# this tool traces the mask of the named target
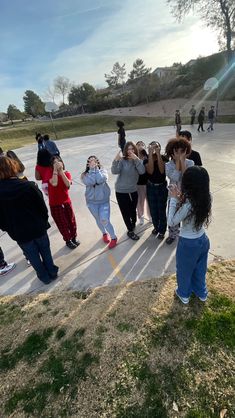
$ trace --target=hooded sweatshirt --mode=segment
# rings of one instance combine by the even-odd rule
[[[89,171],[81,177],[83,182],[86,186],[85,199],[86,197],[86,203],[101,204],[108,202],[110,197],[110,189],[107,183],[108,178],[107,171],[103,169],[93,168],[95,169],[89,169]]]
[[[27,181],[16,178],[12,179],[0,180],[0,229],[7,232],[12,239],[20,243],[25,243],[42,236],[46,233],[46,231],[50,226],[48,222],[48,211],[41,192],[33,181]]]

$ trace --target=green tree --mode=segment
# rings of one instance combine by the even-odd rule
[[[62,100],[64,105],[66,95],[69,93],[71,86],[71,84],[68,78],[63,76],[58,76],[54,81],[54,90],[56,94],[58,94],[62,95]]]
[[[23,115],[23,113],[14,105],[10,104],[8,107],[7,111],[7,115],[9,120],[14,121],[12,120],[22,119]]]
[[[23,98],[24,102],[24,107],[25,113],[34,117],[45,114],[45,105],[37,94],[31,90],[26,90]]]
[[[114,87],[114,88],[124,84],[124,81],[126,73],[125,64],[121,65],[120,66],[119,62],[116,62],[113,66],[113,67],[110,74],[105,74],[105,80],[107,83],[109,87]]]
[[[137,58],[135,62],[133,64],[133,68],[129,74],[128,76],[130,81],[131,80],[132,80],[140,78],[149,74],[150,74],[151,70],[151,68],[147,68],[145,65],[143,60],[139,58]]]
[[[194,13],[196,12],[205,22],[207,26],[211,26],[212,28],[217,30],[219,38],[219,43],[222,39],[222,46],[226,47],[228,61],[232,60],[233,39],[235,28],[235,1],[233,0],[166,0],[171,6],[171,11],[178,21],[180,21],[188,14],[192,11]]]
[[[84,82],[82,85],[78,86],[74,86],[72,87],[68,97],[69,103],[69,104],[74,105],[79,105],[83,107],[88,101],[90,97],[94,95],[96,91],[94,87],[88,83]]]

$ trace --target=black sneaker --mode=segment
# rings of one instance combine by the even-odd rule
[[[164,234],[159,233],[157,236],[157,237],[159,240],[163,240],[165,236]]]
[[[169,245],[171,245],[175,240],[175,238],[169,237],[166,239],[166,243]]]
[[[66,246],[71,249],[73,249],[77,248],[77,245],[72,242],[72,240],[70,240],[66,242]]]
[[[76,247],[80,245],[80,241],[75,238],[74,238],[70,241],[72,241],[72,243],[76,245]]]
[[[158,232],[155,227],[152,231],[153,236],[154,235],[157,235],[158,233]]]
[[[128,231],[127,233],[128,237],[135,241],[139,240],[140,237],[137,235],[132,231]]]

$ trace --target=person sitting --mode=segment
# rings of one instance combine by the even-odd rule
[[[202,162],[200,154],[196,151],[192,149],[190,154],[189,154],[187,158],[190,160],[194,161],[194,164],[198,166],[202,166]],[[189,141],[192,146],[192,135],[190,131],[184,130],[185,131],[180,131],[179,135],[180,137],[185,139]]]

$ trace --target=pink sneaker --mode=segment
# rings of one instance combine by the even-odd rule
[[[106,243],[110,243],[110,239],[108,235],[109,234],[103,234],[103,242]]]
[[[109,249],[113,249],[117,244],[117,238],[113,239],[112,239],[109,244]]]

